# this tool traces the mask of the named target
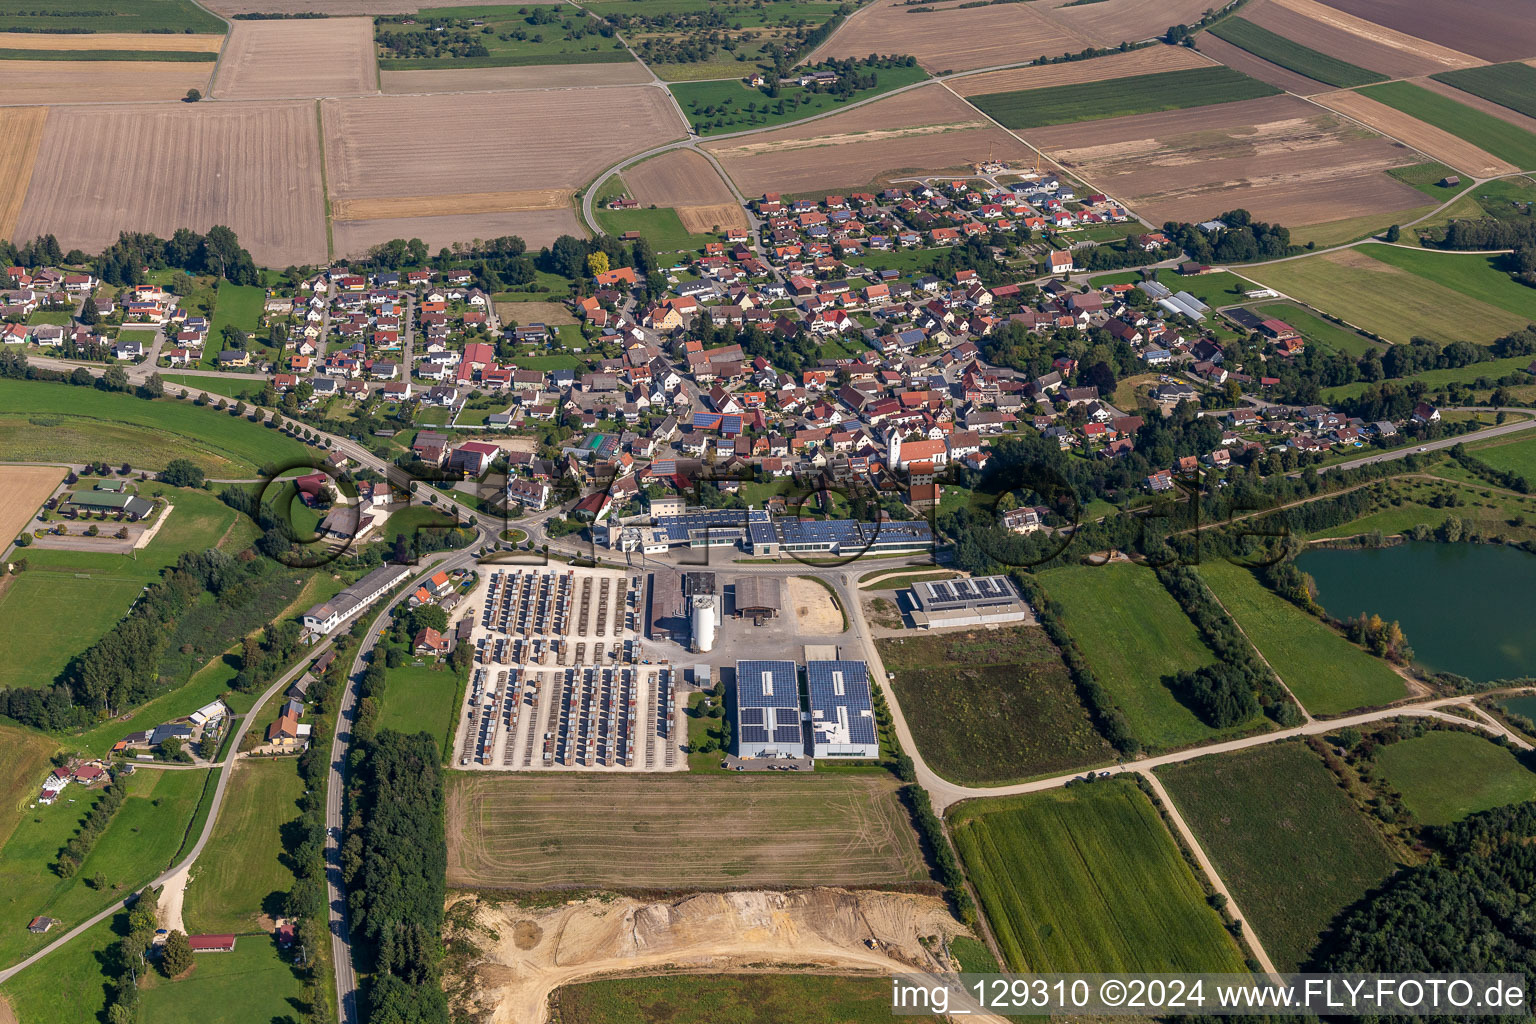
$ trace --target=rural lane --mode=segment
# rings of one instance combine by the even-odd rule
[[[1480,441],[1536,428],[1536,418],[1527,418],[1507,422],[1470,433],[1428,442],[1421,445],[1410,445],[1325,467],[1318,467],[1317,472],[1322,474],[1332,470],[1346,470],[1372,464],[1403,459],[1410,455],[1443,450],[1473,441]]]

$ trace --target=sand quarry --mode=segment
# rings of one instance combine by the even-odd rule
[[[764,970],[776,964],[836,969],[839,973],[885,975],[895,972],[955,970],[919,940],[967,934],[937,898],[919,895],[816,888],[786,892],[747,891],[696,895],[654,903],[630,898],[576,900],[556,907],[532,909],[484,901],[474,896],[457,897],[450,905],[450,919],[467,911],[475,926],[467,932],[450,928],[450,944],[461,934],[480,949],[465,978],[449,979],[450,992],[461,983],[468,997],[454,1009],[493,1024],[539,1024],[547,1019],[548,996],[559,986],[607,976]]]

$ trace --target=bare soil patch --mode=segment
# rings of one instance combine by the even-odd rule
[[[64,477],[67,470],[61,467],[45,466],[0,466],[0,546],[6,545],[28,525],[34,515]]]
[[[834,635],[843,632],[843,617],[832,596],[824,586],[814,580],[795,577],[787,581],[790,604],[794,609],[800,632],[818,635]]]
[[[322,102],[328,187],[333,198],[442,195],[552,188],[576,188],[624,155],[683,136],[685,129],[666,92],[658,87],[634,86],[597,89],[563,89],[529,93],[484,94],[470,112],[457,96],[400,96],[329,99]],[[410,125],[433,125],[432,139],[413,142],[400,131]]]
[[[947,70],[958,71],[1020,62],[1040,55],[1082,50],[1090,42],[1089,38],[1048,18],[1029,4],[1002,4],[966,9],[953,5],[936,5],[933,11],[914,12],[896,0],[879,0],[872,6],[853,14],[812,56],[811,60],[866,56],[871,53],[910,54],[932,73]]]
[[[279,266],[325,263],[327,251],[318,136],[313,103],[226,103],[211,104],[113,105],[61,107],[52,109],[16,232],[22,238],[52,231],[65,247],[99,252],[124,230],[150,231],[167,238],[182,226],[203,232],[218,223],[232,227],[260,265]]]
[[[624,179],[635,199],[643,205],[674,208],[685,229],[695,233],[708,233],[716,228],[746,228],[748,224],[745,212],[736,202],[729,188],[706,158],[693,150],[674,150],[625,170]]]
[[[1199,51],[1233,69],[1282,89],[1302,95],[1309,95],[1329,90],[1333,87],[1282,67],[1251,53],[1207,31],[1198,36]]]
[[[380,72],[380,83],[384,94],[397,94],[490,91],[614,85],[644,84],[652,80],[645,67],[637,62],[460,69],[408,70],[404,71],[384,70]]]
[[[736,202],[721,204],[683,206],[675,209],[684,228],[690,232],[698,234],[713,233],[735,227],[744,229],[748,226],[744,210]]]
[[[1428,155],[1461,171],[1482,177],[1511,173],[1519,168],[1446,131],[1354,91],[1342,90],[1314,96],[1316,101],[1347,115]]]
[[[0,60],[0,104],[127,102],[181,99],[191,87],[206,92],[214,65],[210,63],[138,61],[40,61]]]
[[[1046,17],[1097,46],[1115,45],[1123,41],[1136,41],[1161,35],[1172,24],[1194,24],[1214,5],[1208,0],[1110,0],[1070,7],[1065,0],[1061,0],[1046,12]],[[1044,51],[1054,54],[1059,51]]]
[[[1450,10],[1455,16],[1446,17],[1447,10],[1436,10],[1434,5],[1398,0],[1323,0],[1329,7],[1409,35],[1426,39],[1490,61],[1503,61],[1526,58],[1536,52],[1536,25],[1530,6],[1520,0],[1458,0]]]
[[[1034,164],[1035,152],[1008,133],[986,121],[969,105],[937,84],[801,125],[751,135],[748,141],[729,140],[707,145],[745,195],[766,191],[801,192],[865,184],[887,175],[935,173],[959,168],[986,159]]]
[[[191,52],[218,52],[223,44],[225,36],[210,34],[110,33],[105,32],[61,34],[34,32],[0,32],[0,48],[36,50],[137,50]]]
[[[568,307],[563,304],[554,302],[519,302],[496,302],[495,309],[498,317],[504,325],[509,321],[516,321],[519,326],[537,322],[552,325],[565,325],[578,323]]]
[[[731,889],[748,880],[759,886],[788,887],[819,883],[855,885],[929,885],[929,873],[894,778],[882,774],[820,774],[745,778],[724,774],[601,775],[555,772],[533,777],[523,774],[454,774],[448,793],[448,883],[456,887],[546,889],[608,888],[634,890]]]
[[[0,108],[0,136],[7,144],[0,148],[0,238],[11,238],[18,220],[42,138],[47,115],[47,107],[22,107],[18,108]]]
[[[375,51],[371,18],[329,18],[300,20],[235,21],[228,47],[220,62],[213,88],[214,96],[223,99],[260,99],[349,95],[375,92]]]
[[[595,898],[548,908],[529,908],[477,900],[472,908],[473,934],[466,937],[484,952],[468,968],[468,977],[449,980],[466,982],[468,1005],[455,1008],[496,1024],[535,1024],[546,1020],[549,996],[559,986],[603,976],[741,971],[832,969],[841,973],[881,975],[954,969],[941,959],[945,939],[966,933],[937,897],[816,887],[786,892],[744,891],[702,894],[667,901],[647,902],[629,898]]]
[[[19,1024],[19,1021],[9,1003],[4,996],[0,996],[0,1024]]]
[[[573,192],[567,189],[538,189],[497,192],[359,199],[341,199],[332,201],[332,219],[338,221],[388,219],[395,218],[453,216],[470,214],[562,209],[571,207]]]
[[[573,210],[567,207],[562,209],[339,221],[333,224],[334,245],[337,256],[359,254],[374,246],[398,238],[421,238],[433,252],[456,241],[463,242],[518,234],[533,249],[552,243],[561,233],[581,237],[585,234]]]
[[[1294,97],[1283,95],[1192,110],[1171,111],[1040,129],[1030,135],[1033,141],[1068,169],[1081,174],[1096,187],[1124,199],[1155,224],[1171,219],[1199,221],[1240,206],[1262,219],[1294,225],[1332,221],[1423,204],[1421,194],[1384,174],[1385,169],[1419,161],[1412,151]]]
[[[1316,0],[1270,0],[1275,4],[1364,40],[1398,49],[1436,62],[1439,66],[1436,70],[1480,65],[1485,62],[1467,53],[1431,42],[1425,37],[1396,30],[1377,22],[1353,15],[1332,5],[1321,3]]]
[[[1213,62],[1188,47],[1159,45],[1093,59],[1005,70],[964,77],[952,82],[954,90],[963,96],[969,96],[1094,82],[1124,77],[1208,66]]]
[[[1254,0],[1242,9],[1243,17],[1269,30],[1324,53],[1392,77],[1406,77],[1445,70],[1446,65],[1403,46],[1366,38],[1337,25],[1317,20],[1298,9],[1283,6],[1276,0]],[[1201,35],[1202,46],[1207,36]]]

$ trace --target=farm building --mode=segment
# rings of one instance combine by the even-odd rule
[[[778,578],[762,576],[739,577],[735,585],[735,608],[737,616],[751,616],[760,623],[763,619],[774,618],[780,614],[782,603],[781,594],[782,584]]]
[[[813,757],[879,758],[879,747],[872,706],[872,697],[867,667],[862,660],[807,661],[807,678],[811,712]]]
[[[738,757],[749,758],[801,757],[806,754],[799,699],[797,666],[791,661],[752,660],[738,662],[736,672],[736,719],[734,731]]]
[[[134,495],[102,490],[104,491],[78,492],[73,493],[65,504],[69,507],[87,513],[123,513],[133,520],[141,519],[153,510],[153,504],[148,500]]]
[[[188,936],[188,943],[193,953],[214,952],[233,952],[236,942],[236,936],[232,934],[202,934]]]
[[[339,625],[374,602],[411,574],[408,566],[390,564],[373,571],[329,600],[316,605],[304,613],[303,624],[306,630],[327,635]]]
[[[1011,581],[1005,575],[974,578],[916,582],[912,589],[914,608],[912,616],[915,625],[921,628],[931,628],[935,626],[970,626],[1024,621],[1032,615],[1028,606]]]

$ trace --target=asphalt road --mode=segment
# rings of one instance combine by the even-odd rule
[[[1319,474],[1334,470],[1346,470],[1377,463],[1398,460],[1416,454],[1439,451],[1472,441],[1481,441],[1536,428],[1536,418],[1522,418],[1463,435],[1427,442],[1421,445],[1410,445],[1326,467],[1318,467]]]

